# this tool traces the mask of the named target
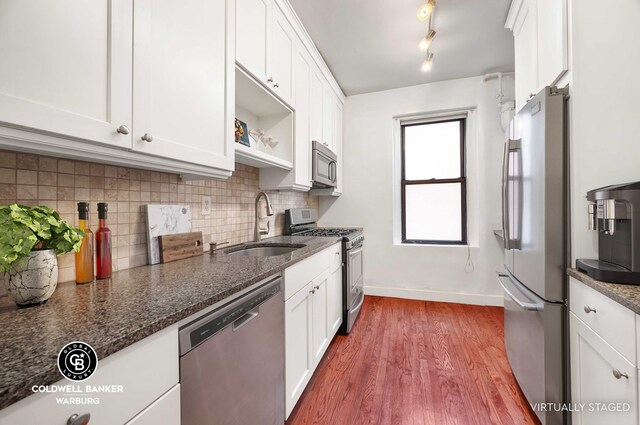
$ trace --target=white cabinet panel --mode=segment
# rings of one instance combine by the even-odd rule
[[[516,110],[520,110],[523,105],[525,105],[531,94],[536,94],[538,91],[538,50],[537,27],[537,17],[536,0],[523,0],[518,3],[520,6],[512,28],[514,37],[515,51],[516,95]]]
[[[40,132],[55,133],[127,149],[131,147],[131,134],[119,134],[116,130],[121,124],[131,129],[131,89],[132,13],[131,3],[125,0],[100,1],[66,0],[53,0],[44,2],[36,0],[0,0],[0,122]]]
[[[571,356],[571,378],[572,404],[584,403],[584,406],[573,413],[573,423],[577,425],[600,425],[604,424],[629,425],[638,425],[638,375],[635,367],[601,338],[574,314],[570,312]],[[620,406],[619,411],[609,411],[616,408]]]
[[[310,103],[312,67],[313,63],[311,57],[302,43],[298,43],[295,66],[295,128],[294,151],[295,159],[294,163],[295,183],[300,186],[311,187],[311,149],[310,126]]]
[[[295,107],[293,100],[294,88],[294,64],[296,41],[297,37],[292,27],[278,6],[273,8],[272,22],[271,41],[268,45],[267,69],[269,76],[273,81],[267,81],[270,86],[276,94],[292,107]]]
[[[156,425],[160,424],[167,425],[181,425],[180,394],[180,385],[176,385],[170,390],[126,424],[127,425]]]
[[[537,0],[537,16],[538,72],[539,88],[552,84],[566,72],[568,68],[567,11],[567,0]]]
[[[311,336],[312,329],[311,296],[312,284],[310,283],[285,302],[285,363],[286,417],[288,417],[310,379],[314,368],[313,357],[311,349],[312,345]]]
[[[224,1],[205,2],[198,0],[179,1],[171,0],[137,0],[134,4],[134,44],[133,149],[145,153],[213,167],[233,169],[232,122],[234,101],[232,88],[234,79],[233,61],[228,57],[232,52],[233,38],[227,39],[227,30],[234,35],[232,12]]]
[[[260,81],[266,81],[267,77],[267,45],[270,35],[271,10],[273,5],[272,0],[236,0],[236,12],[235,16],[236,36],[236,61],[256,77]]]
[[[327,273],[322,273],[324,274],[312,282],[311,296],[312,302],[312,351],[314,368],[318,364],[327,348],[330,340],[327,324],[328,323],[327,306]]]
[[[343,269],[340,263],[330,274],[327,279],[327,331],[330,339],[337,333],[337,332],[341,324],[342,324],[343,316],[342,304],[343,296],[342,273]],[[337,257],[341,259],[341,256]]]
[[[316,141],[323,142],[323,108],[324,78],[317,67],[314,67],[311,78],[310,112],[310,136],[312,141]]]
[[[335,96],[331,87],[325,79],[323,90],[322,105],[323,103],[322,126],[323,128],[321,141],[333,151],[335,152],[334,133],[334,114]]]

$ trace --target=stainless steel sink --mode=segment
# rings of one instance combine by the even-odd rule
[[[285,255],[305,246],[301,244],[280,244],[278,245],[250,245],[238,248],[234,248],[226,250],[225,253],[229,255],[261,257]]]

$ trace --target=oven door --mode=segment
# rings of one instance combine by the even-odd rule
[[[312,168],[313,185],[316,187],[335,187],[337,179],[337,163],[335,154],[325,147],[314,141]]]
[[[346,328],[347,334],[351,329],[364,302],[363,279],[363,246],[361,245],[347,251],[346,286],[346,305],[347,309]]]

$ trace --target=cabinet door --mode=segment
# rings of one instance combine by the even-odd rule
[[[310,132],[311,140],[314,141],[323,142],[323,111],[324,77],[314,63],[312,72],[311,81],[310,113]]]
[[[638,380],[636,368],[615,350],[574,314],[570,312],[571,356],[572,403],[583,407],[573,413],[573,423],[577,425],[599,425],[606,424],[627,425],[638,425]]]
[[[324,79],[323,96],[323,115],[322,122],[323,128],[322,137],[322,142],[332,150],[335,152],[334,133],[334,121],[335,95],[328,82]]]
[[[312,316],[311,310],[312,296],[312,283],[309,283],[285,302],[285,365],[286,417],[288,417],[311,377],[314,366],[311,348],[312,344],[311,337],[312,328],[311,324]]]
[[[538,75],[539,89],[552,84],[558,79],[565,74],[568,68],[567,15],[567,0],[537,0],[537,20],[538,54]]]
[[[268,45],[267,67],[269,76],[267,83],[277,95],[294,108],[295,106],[293,101],[294,85],[294,64],[296,41],[297,37],[292,27],[278,6],[273,8],[272,30],[270,42]]]
[[[295,159],[294,164],[295,184],[306,187],[311,187],[311,150],[310,127],[310,99],[312,68],[312,59],[303,44],[300,41],[297,45],[295,68],[295,116],[295,128],[294,151]]]
[[[273,0],[236,0],[235,24],[237,28],[235,50],[236,54],[235,60],[260,81],[266,82],[267,78],[267,48],[270,36],[271,8],[272,10]]]
[[[42,132],[53,133],[129,149],[131,145],[131,134],[121,134],[116,131],[120,125],[131,129],[131,89],[132,12],[130,2],[125,0],[98,0],[89,2],[82,0],[52,0],[44,2],[36,0],[0,0],[0,106],[0,122]],[[123,127],[121,133],[128,132]]]
[[[180,394],[180,385],[178,384],[141,412],[134,418],[125,425],[154,425],[158,424],[169,425],[181,425]]]
[[[537,42],[537,25],[536,0],[523,0],[522,6],[513,30],[515,47],[516,94],[516,109],[520,110],[523,105],[525,105],[531,94],[537,93],[538,83],[538,68],[537,61],[538,57]]]
[[[233,28],[232,10],[227,10],[227,4],[233,6],[233,2],[189,0],[137,0],[134,4],[134,46],[133,149],[146,153],[212,167],[232,170],[234,163],[233,134],[234,97]]]
[[[344,149],[343,142],[343,106],[339,99],[335,96],[334,133],[335,152],[337,155],[337,182],[335,192],[341,193],[343,184],[343,153]]]
[[[327,280],[327,331],[330,339],[336,334],[343,320],[343,286],[342,273],[343,269],[341,264],[332,271]]]
[[[327,326],[328,317],[327,312],[327,288],[328,274],[324,273],[312,282],[313,287],[312,290],[312,346],[313,364],[315,368],[321,359],[329,344],[329,336]]]

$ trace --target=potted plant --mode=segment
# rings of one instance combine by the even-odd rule
[[[7,292],[20,307],[45,303],[56,289],[58,274],[57,255],[72,251],[78,251],[84,236],[84,232],[62,220],[57,212],[46,206],[31,207],[15,204],[0,207],[0,273],[4,273]]]

